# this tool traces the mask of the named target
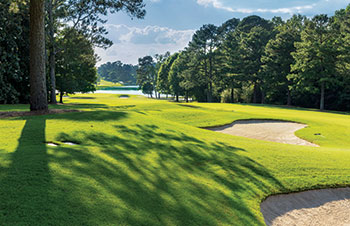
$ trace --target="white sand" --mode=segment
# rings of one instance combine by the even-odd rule
[[[271,196],[264,201],[261,205],[261,211],[268,226],[286,226],[284,225],[293,226],[350,226],[350,188],[343,188],[339,189],[328,189],[309,191],[292,194]]]
[[[210,128],[210,130],[232,135],[239,136],[256,139],[276,142],[280,143],[300,145],[313,146],[318,147],[318,145],[312,143],[302,139],[298,138],[294,133],[298,130],[305,128],[307,125],[297,123],[280,121],[264,120],[247,120],[245,121],[237,121],[229,125],[214,128]]]

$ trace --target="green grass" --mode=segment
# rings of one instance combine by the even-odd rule
[[[115,87],[119,87],[123,86],[122,84],[118,83],[116,83],[108,81],[101,79],[100,83],[99,81],[96,87],[97,90],[101,90]]]
[[[64,100],[67,104],[55,107],[65,109],[79,109],[84,112],[53,115],[0,119],[0,225],[265,225],[260,210],[260,202],[270,195],[318,188],[341,187],[350,185],[350,115],[345,113],[330,113],[304,109],[296,109],[273,106],[226,104],[207,104],[201,103],[181,104],[133,96],[129,99],[120,99],[118,95],[103,94],[75,95]],[[308,127],[297,132],[298,136],[320,145],[320,148],[282,144],[231,136],[198,128],[230,123],[237,119],[276,119],[307,123]],[[27,105],[2,105],[0,111],[23,110],[28,109]],[[56,148],[46,145],[47,141],[62,144]],[[65,141],[76,142],[77,146],[65,145]]]

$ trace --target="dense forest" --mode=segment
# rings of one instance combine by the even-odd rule
[[[312,18],[296,15],[285,21],[278,17],[269,20],[256,16],[250,16],[243,19],[231,19],[219,26],[208,24],[196,31],[185,50],[172,54],[168,52],[162,55],[140,57],[138,67],[117,62],[104,64],[99,70],[100,75],[109,81],[131,84],[137,82],[145,93],[159,97],[159,94],[171,94],[178,100],[182,97],[203,102],[229,102],[289,105],[334,110],[350,110],[350,6],[335,12],[334,16],[317,15]],[[107,33],[103,25],[106,21],[101,17],[111,11],[126,10],[132,17],[141,18],[145,15],[141,1],[126,1],[121,5],[114,5],[109,1],[88,0],[89,4],[83,1],[49,0],[45,6],[46,76],[47,98],[51,103],[55,103],[57,90],[62,98],[64,93],[85,92],[93,91],[97,76],[95,65],[98,57],[94,53],[94,47],[106,48],[113,44],[104,37]],[[29,74],[29,6],[26,1],[16,1],[0,0],[0,104],[17,103],[28,103],[30,95]]]
[[[288,105],[336,110],[350,110],[350,6],[346,9],[342,9],[335,12],[334,16],[318,15],[310,18],[300,15],[296,15],[285,21],[278,17],[268,20],[262,18],[258,16],[250,16],[243,19],[231,19],[219,26],[208,24],[196,31],[187,47],[182,51],[170,55],[166,53],[162,59],[155,62],[150,55],[139,59],[138,82],[145,93],[154,93],[173,94],[179,101],[179,96],[183,96],[187,101],[190,97],[198,101],[205,102],[231,102]]]
[[[116,83],[121,83],[125,85],[135,85],[136,83],[136,76],[137,66],[136,66],[129,64],[124,64],[120,61],[117,61],[112,63],[110,62],[103,64],[98,68],[98,73],[100,77],[107,81],[113,82]]]
[[[133,18],[142,19],[145,15],[143,0],[125,0],[121,1],[111,0],[100,1],[96,0],[33,0],[29,1],[15,0],[0,0],[0,104],[31,103],[31,110],[47,110],[47,101],[55,105],[57,92],[60,92],[60,102],[64,93],[87,92],[94,91],[97,78],[96,62],[98,58],[94,51],[94,47],[107,48],[114,43],[105,37],[107,32],[103,25],[108,21],[104,17],[111,13],[123,11]]]

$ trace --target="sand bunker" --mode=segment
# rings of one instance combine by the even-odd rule
[[[239,136],[256,139],[276,142],[280,143],[300,145],[313,146],[318,147],[318,145],[312,143],[304,140],[297,137],[294,133],[298,130],[305,128],[307,125],[297,123],[281,121],[265,120],[243,120],[241,121],[237,121],[229,125],[213,128],[209,128],[210,130],[232,135]]]
[[[284,225],[293,226],[335,226],[350,226],[350,188],[342,188],[340,189],[328,189],[302,192],[293,194],[272,196],[265,200],[261,205],[261,211],[268,226],[286,226]]]

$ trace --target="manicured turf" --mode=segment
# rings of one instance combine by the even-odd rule
[[[138,95],[125,100],[116,95],[90,94],[73,96],[65,99],[66,105],[60,105],[55,108],[79,109],[84,112],[53,115],[0,119],[0,225],[265,225],[259,207],[261,200],[272,194],[291,192],[316,188],[339,187],[350,185],[350,115],[343,113],[327,113],[304,109],[291,109],[274,106],[260,106],[231,104],[177,103],[147,99]],[[274,143],[231,136],[198,128],[230,123],[235,120],[248,118],[289,120],[309,124],[308,128],[298,131],[296,135],[322,146],[318,148]],[[29,107],[24,105],[8,106],[0,106],[0,111],[23,110]],[[61,145],[57,147],[48,146],[45,142],[53,142]],[[79,144],[75,146],[65,145],[65,140]]]
[[[100,83],[99,81],[96,87],[97,90],[101,90],[113,87],[118,87],[123,85],[119,83],[110,82],[102,79],[101,79]]]

